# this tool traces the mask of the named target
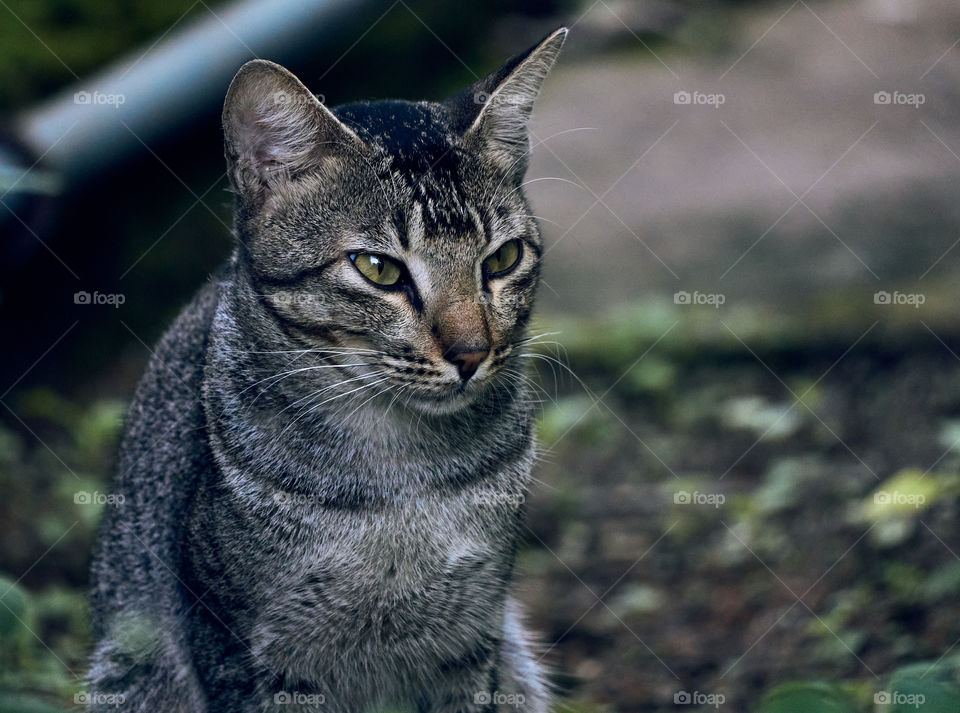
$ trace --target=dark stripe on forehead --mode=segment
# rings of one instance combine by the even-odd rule
[[[484,215],[471,203],[465,203],[467,213],[473,225],[474,231],[482,237],[484,245],[489,245],[492,237],[492,232],[488,223]]]
[[[401,248],[405,250],[409,249],[409,237],[408,232],[407,219],[403,212],[399,206],[395,206],[392,217],[392,222],[397,234]]]

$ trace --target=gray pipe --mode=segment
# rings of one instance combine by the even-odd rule
[[[15,191],[42,191],[53,186],[68,189],[114,166],[133,153],[139,153],[203,115],[208,115],[218,106],[234,73],[244,61],[258,56],[287,62],[325,43],[334,44],[335,33],[365,11],[385,3],[369,0],[242,0],[213,12],[184,31],[172,33],[152,47],[135,53],[16,118],[15,133],[47,170],[17,180],[17,168],[8,166],[0,174],[7,187],[16,181]],[[20,177],[28,167],[19,167]]]

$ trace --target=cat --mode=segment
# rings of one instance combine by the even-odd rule
[[[538,281],[543,242],[522,190],[530,144],[527,126],[534,101],[567,36],[564,27],[446,102],[377,101],[326,108],[284,67],[259,59],[244,64],[228,89],[223,112],[226,164],[235,202],[235,250],[215,278],[197,294],[159,343],[131,404],[119,455],[114,490],[124,501],[106,513],[93,563],[91,709],[173,713],[319,710],[337,713],[394,710],[464,713],[500,710],[546,712],[549,689],[511,588],[516,549],[523,532],[524,499],[534,458],[533,405],[519,359]]]

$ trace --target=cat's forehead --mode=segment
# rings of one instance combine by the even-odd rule
[[[343,105],[333,110],[337,117],[360,135],[366,143],[376,147],[385,157],[391,160],[394,170],[401,172],[421,172],[436,167],[450,167],[451,161],[457,157],[451,155],[458,142],[455,133],[451,130],[446,111],[442,105],[430,102],[411,102],[399,100],[385,100],[373,102],[361,102]]]
[[[377,149],[379,169],[383,176],[385,192],[392,204],[391,216],[385,216],[395,227],[401,242],[423,245],[436,241],[456,241],[481,245],[490,238],[482,214],[481,199],[473,180],[476,167],[457,136],[450,128],[446,111],[441,105],[425,102],[387,101],[346,105],[336,108],[337,116],[359,134],[365,142]]]

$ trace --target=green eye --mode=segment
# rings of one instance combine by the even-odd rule
[[[382,255],[370,253],[356,253],[349,255],[356,268],[361,274],[372,282],[380,286],[389,287],[397,284],[403,276],[403,269],[400,263],[392,259]]]
[[[504,274],[515,266],[521,255],[521,244],[519,240],[515,239],[507,242],[500,246],[497,251],[488,257],[484,262],[484,266],[490,276],[499,276]]]

